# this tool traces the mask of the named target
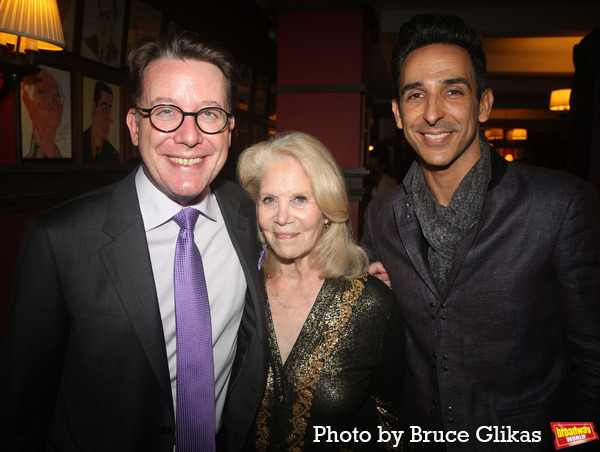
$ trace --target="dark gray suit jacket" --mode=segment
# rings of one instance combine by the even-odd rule
[[[492,151],[491,162],[492,175],[479,222],[457,248],[451,267],[446,291],[438,291],[427,263],[427,246],[413,209],[412,181],[415,165],[408,173],[402,185],[373,199],[366,212],[363,242],[373,260],[381,260],[388,271],[405,320],[408,369],[406,381],[406,424],[433,430],[468,431],[471,439],[468,443],[446,443],[447,451],[491,450],[530,451],[554,449],[550,421],[595,421],[598,428],[600,419],[600,202],[597,191],[589,184],[566,174],[519,164],[509,164]],[[499,435],[507,433],[507,427],[521,431],[541,431],[542,442],[527,443],[477,441],[476,432],[480,426],[503,426]],[[479,432],[483,440],[497,431],[485,429]],[[417,445],[405,442],[405,447]]]
[[[134,172],[125,179],[109,187],[84,195],[33,218],[27,226],[15,271],[15,278],[9,307],[8,326],[0,354],[0,450],[7,451],[156,451],[173,452],[175,423],[163,331],[146,238],[134,184]],[[248,284],[244,314],[239,336],[240,345],[230,388],[229,407],[239,405],[241,409],[236,418],[240,431],[249,430],[260,400],[266,367],[263,306],[264,286],[256,265],[259,252],[256,237],[255,207],[247,195],[234,182],[222,181],[211,185],[223,214],[229,234],[242,264]]]

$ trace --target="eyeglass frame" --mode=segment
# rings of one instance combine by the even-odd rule
[[[148,115],[148,118],[152,126],[159,131],[163,133],[172,133],[179,129],[182,125],[186,116],[194,116],[197,127],[204,133],[211,135],[221,133],[227,126],[230,119],[235,115],[219,107],[205,107],[195,112],[186,112],[178,106],[171,104],[158,104],[148,108],[142,108],[136,105],[134,108]],[[174,129],[167,131],[159,128],[153,123],[151,114],[154,109],[159,107],[172,107],[176,108],[182,112],[182,118],[180,124]],[[221,129],[215,132],[207,132],[198,124],[198,117],[200,113],[207,110],[220,110],[226,115],[226,119],[225,123]]]

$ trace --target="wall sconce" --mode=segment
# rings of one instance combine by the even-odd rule
[[[549,105],[550,110],[555,111],[570,111],[570,101],[571,89],[559,89],[551,92],[550,100]]]
[[[507,140],[512,141],[527,140],[527,129],[513,129],[507,131]]]
[[[504,130],[501,128],[494,128],[483,131],[485,135],[490,141],[497,140],[502,140],[504,137]]]
[[[0,93],[0,101],[6,97],[16,83],[21,81],[23,77],[37,73],[39,69],[35,63],[35,55],[38,50],[50,50],[59,51],[64,48],[65,42],[58,8],[56,0],[0,0],[0,72],[4,81]]]

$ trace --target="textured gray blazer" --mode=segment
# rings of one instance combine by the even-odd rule
[[[446,443],[447,451],[491,450],[530,451],[554,449],[550,421],[600,421],[600,203],[598,192],[588,183],[566,174],[520,164],[508,164],[493,151],[490,159],[491,175],[482,213],[476,225],[459,246],[454,256],[445,291],[438,291],[428,266],[427,246],[414,212],[411,185],[416,163],[408,173],[403,184],[373,199],[366,212],[363,241],[372,261],[381,260],[388,271],[405,320],[408,369],[406,381],[406,424],[433,430],[469,431],[471,440],[467,443]],[[476,433],[480,426],[500,426],[506,434],[508,429],[541,433],[541,442],[513,442],[478,441]],[[479,433],[483,440],[498,430],[482,429]],[[420,443],[421,448],[435,449],[440,445]],[[405,442],[405,447],[417,445]]]
[[[33,218],[27,226],[15,270],[15,278],[9,306],[8,327],[0,352],[0,450],[7,451],[156,451],[173,452],[175,422],[163,331],[146,238],[134,184],[134,171],[125,179],[111,186],[75,199]],[[256,266],[259,251],[256,239],[255,207],[247,195],[234,182],[222,181],[211,186],[224,216],[228,232],[242,264],[248,285],[236,359],[230,387],[229,407],[240,406],[235,418],[241,431],[249,430],[262,394],[263,374],[266,370],[266,353],[264,347],[263,283]]]

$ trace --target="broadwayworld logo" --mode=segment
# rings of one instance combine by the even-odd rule
[[[562,422],[551,422],[551,428],[555,435],[555,446],[557,450],[573,446],[595,440],[599,438],[594,429],[594,424],[591,422],[568,423]]]

